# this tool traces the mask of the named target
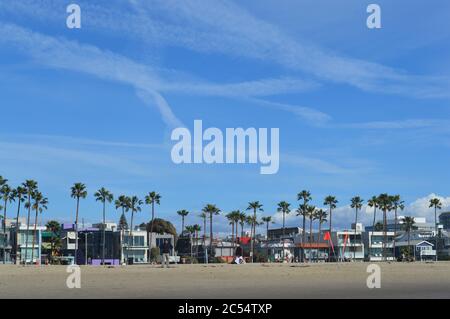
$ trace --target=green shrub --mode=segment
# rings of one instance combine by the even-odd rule
[[[159,247],[154,247],[152,248],[151,249],[150,254],[150,258],[151,262],[158,262],[160,258],[160,251]]]

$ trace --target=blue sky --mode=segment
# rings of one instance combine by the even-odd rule
[[[0,85],[2,120],[0,128],[0,173],[14,185],[28,178],[38,179],[41,190],[49,197],[50,205],[43,218],[57,218],[63,221],[73,220],[75,204],[69,195],[70,186],[78,180],[87,184],[90,196],[82,204],[81,216],[88,222],[97,222],[102,211],[91,195],[103,185],[116,194],[143,195],[155,189],[163,196],[156,214],[180,224],[175,211],[183,208],[193,212],[187,223],[199,223],[198,213],[206,203],[216,203],[224,212],[247,208],[247,201],[260,200],[264,205],[264,215],[274,215],[278,201],[286,200],[296,207],[296,193],[305,188],[313,193],[313,203],[321,207],[325,195],[334,194],[340,201],[335,217],[337,227],[348,227],[354,215],[347,204],[352,196],[359,195],[365,199],[382,192],[399,193],[407,203],[406,214],[432,217],[426,203],[431,196],[439,196],[449,209],[450,101],[450,2],[441,0],[431,6],[416,1],[377,1],[382,10],[382,30],[369,30],[366,26],[366,8],[370,1],[277,1],[269,0],[225,1],[124,0],[120,1],[73,1],[81,6],[82,29],[73,31],[65,26],[67,1],[0,0]],[[192,128],[194,119],[202,119],[205,127],[280,128],[280,171],[274,175],[259,175],[259,165],[174,165],[170,157],[172,129],[182,125]],[[149,219],[149,207],[144,207],[135,219],[139,222]],[[223,218],[217,218],[215,228],[226,232],[229,227]],[[107,219],[117,221],[119,213],[110,207]],[[292,213],[288,220],[289,225],[299,224],[299,218]],[[363,221],[370,219],[369,214],[363,214]]]

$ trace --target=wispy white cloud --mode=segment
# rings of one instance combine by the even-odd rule
[[[104,147],[123,148],[151,149],[160,149],[165,146],[161,144],[129,143],[130,142],[112,141],[101,140],[89,138],[82,138],[70,136],[53,135],[37,134],[24,134],[6,135],[2,134],[2,138],[6,138],[10,139],[17,138],[31,142],[32,141],[49,144],[50,143],[54,145],[87,145]]]
[[[138,96],[147,104],[156,105],[165,123],[170,127],[183,126],[182,122],[177,118],[167,100],[163,97],[162,93],[175,92],[193,95],[217,96],[246,99],[250,99],[254,97],[296,92],[316,87],[313,82],[290,78],[268,79],[238,83],[220,84],[214,84],[198,80],[184,81],[172,81],[177,73],[150,67],[133,61],[127,58],[109,51],[102,50],[92,45],[88,45],[40,34],[12,24],[0,24],[0,41],[15,46],[24,53],[31,56],[35,61],[49,67],[67,69],[73,71],[86,73],[103,79],[121,82],[133,86],[136,90]],[[284,105],[258,100],[254,100],[258,104],[271,105],[279,109],[292,112],[307,120],[318,120],[318,113],[323,119],[325,115],[310,108],[302,107],[296,108]],[[162,78],[159,74],[170,75],[169,79]],[[183,74],[184,79],[189,77]]]
[[[158,108],[166,124],[170,126],[177,126],[181,125],[181,121],[176,118],[167,102],[155,89],[160,81],[158,77],[147,67],[138,64],[126,58],[108,51],[103,51],[94,46],[88,45],[47,36],[12,24],[4,24],[0,23],[0,41],[8,44],[13,45],[24,53],[32,57],[37,62],[49,67],[65,69],[85,73],[96,76],[103,79],[126,83],[147,94],[146,98],[152,98],[154,103]]]
[[[332,82],[348,84],[366,91],[395,94],[419,97],[449,97],[450,79],[446,77],[413,75],[406,72],[375,63],[341,56],[333,52],[329,52],[317,46],[300,42],[285,34],[275,26],[267,23],[255,17],[232,2],[226,1],[216,1],[206,4],[199,0],[190,0],[181,2],[172,0],[158,0],[151,3],[144,1],[134,0],[130,2],[140,10],[141,25],[138,32],[141,38],[145,40],[154,36],[173,45],[180,45],[195,50],[211,52],[216,52],[270,61],[281,65],[287,68],[306,72],[318,78]],[[159,20],[155,12],[168,18],[163,22]]]
[[[18,142],[0,142],[0,157],[4,163],[7,161],[12,161],[17,165],[22,165],[26,167],[33,167],[37,170],[38,165],[42,165],[56,174],[69,170],[74,167],[106,168],[115,172],[120,172],[137,176],[151,176],[150,172],[148,168],[126,157],[116,154],[110,154],[106,152],[94,151],[90,151],[82,149],[76,149],[72,147],[58,147],[34,143]]]
[[[443,206],[441,211],[438,210],[438,216],[440,212],[450,211],[450,196],[445,196],[439,195],[432,193],[428,195],[417,199],[407,206],[405,212],[413,216],[421,216],[426,217],[428,222],[433,223],[434,221],[434,208],[429,207],[430,202],[429,201],[434,198],[439,198]]]
[[[366,129],[410,129],[433,128],[439,128],[446,127],[450,126],[450,121],[446,120],[430,119],[405,119],[407,120],[387,121],[377,121],[336,125],[339,127],[349,128]]]
[[[294,70],[309,74],[313,78],[335,83],[347,84],[365,91],[393,94],[424,98],[450,98],[450,78],[443,76],[434,76],[411,74],[407,72],[380,64],[344,56],[285,34],[281,29],[256,17],[238,5],[230,1],[215,1],[206,3],[200,0],[187,0],[182,2],[174,0],[155,0],[150,2],[142,0],[129,0],[128,2],[110,3],[106,6],[80,0],[83,9],[84,25],[92,31],[124,36],[128,39],[137,39],[152,47],[159,46],[178,46],[201,52],[212,52],[266,61],[280,65],[290,70]],[[44,3],[27,0],[5,4],[3,9],[12,14],[26,14],[30,18],[57,22],[61,17],[55,13],[61,9],[62,2],[53,0]]]
[[[341,175],[348,174],[355,174],[359,172],[359,169],[356,167],[344,167],[339,165],[320,158],[316,158],[310,157],[291,154],[280,154],[280,160],[281,164],[285,164],[290,165],[302,167],[305,169],[325,174]],[[366,167],[363,169],[367,170],[370,169]]]

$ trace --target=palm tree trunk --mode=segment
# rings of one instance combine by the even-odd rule
[[[33,264],[34,256],[34,249],[36,238],[36,230],[38,215],[38,206],[36,206],[35,219],[33,235],[32,242],[32,250],[31,261]],[[37,264],[39,263],[38,261]]]
[[[236,223],[232,222],[232,242],[233,256],[234,258],[235,252],[235,246],[234,248],[235,242],[234,234],[235,230],[235,224]]]
[[[319,250],[320,252],[319,244],[321,240],[321,228],[322,220],[319,220],[318,236],[318,240],[317,243],[318,241],[317,256],[317,264],[319,261]]]
[[[353,259],[355,262],[356,258],[356,244],[357,228],[358,213],[358,209],[356,207],[355,212],[356,210],[355,219],[355,223],[354,240],[353,246],[354,250]]]
[[[285,243],[284,239],[285,235],[285,211],[283,211],[283,226],[282,231],[283,239],[282,237],[283,245],[283,249],[282,254],[283,260],[284,262],[285,256]]]
[[[190,261],[192,265],[193,262],[193,247],[192,232],[189,232],[190,242],[190,258],[191,256]]]
[[[134,213],[132,210],[131,215],[130,231],[129,233],[127,255],[127,265],[129,261],[128,262],[129,257],[130,247],[134,246],[133,245],[133,227]],[[131,245],[130,243],[131,240]],[[133,259],[134,261],[134,256]]]
[[[105,263],[105,239],[106,225],[105,208],[105,200],[103,203],[103,222],[102,243],[102,265],[106,264]]]
[[[383,230],[384,234],[383,247],[383,252],[384,260],[387,261],[387,215],[386,210],[383,210]]]
[[[332,209],[330,204],[329,211],[329,231],[331,237],[332,229]],[[329,246],[328,248],[328,259],[330,262],[331,258],[331,252]]]
[[[205,250],[206,240],[206,223],[207,225],[206,217],[204,217],[203,220],[204,225],[202,226],[204,226],[203,235],[203,246],[205,247],[203,247]]]
[[[305,228],[306,224],[306,217],[307,216],[303,215],[303,225],[302,233],[303,231],[302,238],[302,242],[303,246],[302,251],[302,262],[306,261],[305,260],[305,250],[306,234]]]
[[[196,234],[196,257],[198,261],[198,249],[199,251],[198,244],[199,233],[197,229]]]
[[[375,226],[376,218],[376,206],[374,206],[374,215],[372,227],[370,243],[369,250],[369,256],[373,255],[372,254],[372,249],[373,235]]]
[[[151,254],[153,236],[153,232],[154,216],[154,202],[152,202],[152,214],[150,230],[149,243],[149,257]]]
[[[77,197],[76,215],[75,226],[75,236],[76,234],[75,243],[75,263],[77,266],[78,248],[78,226],[79,208],[79,197]]]
[[[25,248],[25,258],[24,262],[26,266],[27,263],[28,251],[28,245],[29,231],[29,227],[31,211],[31,195],[29,192],[28,197],[28,211],[27,222],[27,226]]]
[[[6,218],[7,218],[6,214],[7,198],[5,201],[4,210],[3,227],[3,264],[6,264],[6,247],[7,243],[6,234]]]
[[[182,222],[181,233],[179,234],[182,234],[184,230],[184,224],[185,218],[186,217],[182,216]]]
[[[396,244],[397,228],[397,207],[395,210],[395,217],[394,228],[394,232],[393,249],[393,253],[394,261],[396,261]]]
[[[213,216],[212,217],[213,213],[210,213],[210,251],[209,255],[212,260],[213,255],[212,251],[213,245],[213,224],[212,220]]]
[[[118,263],[122,264],[123,262],[122,257],[123,259],[123,242],[125,238],[125,234],[124,230],[125,226],[123,225],[121,225],[121,235],[122,237],[120,241],[120,262]],[[124,212],[124,208],[122,205],[122,216],[125,216]]]
[[[252,263],[254,262],[255,254],[256,238],[256,223],[257,223],[256,219],[256,215],[255,214],[255,219],[253,223],[253,241],[252,258]]]
[[[437,214],[437,207],[435,204],[435,234],[436,242],[435,240],[436,244],[436,256],[435,260],[438,261],[438,243],[439,245],[438,241],[439,241],[438,237]]]
[[[251,258],[251,263],[253,263],[254,253],[254,236],[253,232],[254,224],[256,220],[256,208],[254,208],[254,218],[251,227]]]
[[[20,261],[20,259],[18,259],[19,241],[19,222],[20,208],[21,198],[19,195],[18,200],[18,207],[16,219],[16,224],[15,229],[16,227],[16,232],[15,253],[15,264],[17,265]]]
[[[312,245],[312,218],[310,218],[310,225],[309,242],[309,256],[308,261],[311,262]]]

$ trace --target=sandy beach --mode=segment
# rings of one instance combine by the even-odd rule
[[[369,289],[366,284],[368,263],[322,264],[305,265],[295,264],[257,264],[235,265],[218,264],[210,265],[174,265],[169,269],[162,269],[157,266],[141,265],[125,266],[112,268],[102,267],[81,266],[81,288],[69,289],[66,284],[67,277],[66,266],[28,266],[0,265],[0,298],[183,298],[359,298],[450,298],[450,262],[440,262],[438,263],[380,263],[381,271],[381,289]]]

